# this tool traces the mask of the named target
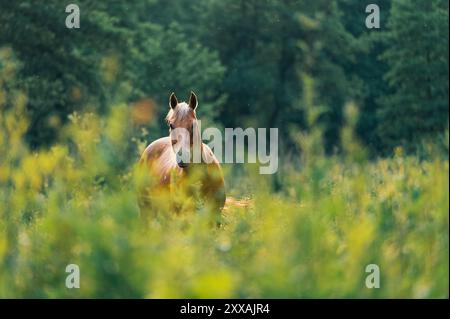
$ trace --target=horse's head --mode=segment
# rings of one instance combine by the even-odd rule
[[[198,103],[196,96],[192,91],[188,103],[178,101],[174,93],[170,94],[169,103],[170,108],[166,118],[166,120],[169,126],[170,137],[173,151],[174,151],[178,165],[183,168],[187,167],[192,161],[192,152],[194,140],[200,138],[199,135],[195,110],[196,110]]]

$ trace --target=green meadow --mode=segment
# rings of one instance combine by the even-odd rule
[[[67,29],[64,24],[67,15],[60,1],[50,0],[38,7],[25,0],[0,3],[0,298],[449,298],[448,1],[380,0],[381,30],[367,29],[364,24],[367,14],[358,0],[319,1],[233,0],[172,1],[144,0],[132,7],[125,3],[78,1],[81,12],[80,29]],[[201,204],[188,205],[176,213],[163,204],[157,216],[144,221],[138,203],[138,190],[147,179],[136,166],[143,151],[150,142],[169,133],[165,120],[169,93],[175,91],[182,101],[192,89],[199,96],[198,117],[206,127],[274,127],[279,129],[279,169],[274,175],[259,175],[259,164],[222,164],[228,201],[220,216],[220,226],[212,225],[209,213]],[[79,288],[69,288],[66,283],[72,274],[69,265],[79,266]],[[379,271],[379,286],[373,287],[373,266]],[[160,204],[169,201],[171,194],[160,194]],[[186,197],[177,200],[187,203],[193,199]]]
[[[26,97],[20,93],[11,95],[2,91],[2,99],[14,105],[11,109],[1,108],[0,161],[0,297],[64,298],[87,297],[110,298],[267,298],[271,297],[306,298],[448,298],[448,216],[449,200],[448,159],[431,147],[425,148],[421,156],[403,155],[400,148],[392,158],[367,160],[364,151],[352,137],[351,118],[345,130],[347,153],[325,157],[315,141],[320,129],[298,137],[303,153],[282,166],[279,173],[283,175],[282,188],[275,193],[270,176],[258,174],[257,165],[243,165],[238,173],[233,173],[232,164],[225,164],[227,195],[251,202],[244,207],[230,206],[223,212],[221,227],[212,227],[202,210],[185,211],[175,216],[170,210],[146,224],[140,219],[136,191],[139,178],[135,169],[139,153],[124,153],[123,144],[139,144],[139,136],[133,136],[130,108],[118,105],[103,119],[91,113],[72,115],[70,123],[64,129],[65,143],[57,144],[46,150],[31,151],[22,138],[29,122],[23,111]],[[68,289],[65,285],[67,264],[77,264],[80,269],[80,289]],[[368,289],[365,284],[368,264],[377,264],[380,270],[380,288]]]

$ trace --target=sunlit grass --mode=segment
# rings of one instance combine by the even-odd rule
[[[72,114],[70,124],[64,128],[64,140],[48,150],[30,151],[23,139],[28,122],[24,108],[26,97],[18,92],[8,93],[4,90],[6,74],[0,75],[0,297],[71,298],[78,297],[197,298],[259,297],[328,298],[362,298],[366,297],[387,298],[448,298],[448,211],[449,205],[448,160],[438,156],[422,159],[397,153],[393,158],[368,161],[348,130],[344,135],[344,144],[350,152],[343,156],[324,157],[312,139],[315,134],[302,135],[300,142],[304,151],[300,166],[283,167],[283,190],[274,194],[267,177],[253,173],[252,167],[245,167],[240,177],[241,185],[248,185],[249,206],[228,206],[222,217],[222,227],[212,227],[200,210],[174,216],[170,211],[146,224],[141,220],[135,187],[140,181],[134,170],[139,154],[129,147],[140,139],[134,135],[129,107],[113,106],[109,116],[102,118],[94,114]],[[72,263],[79,265],[81,272],[81,289],[65,288],[65,266]],[[369,290],[365,285],[365,266],[372,263],[380,265],[381,288]],[[227,177],[227,186],[238,185],[231,173]],[[237,188],[227,191],[239,197]]]

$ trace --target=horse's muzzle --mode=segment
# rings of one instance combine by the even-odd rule
[[[180,168],[186,168],[188,165],[189,159],[190,158],[186,157],[183,158],[181,151],[176,154],[176,159],[177,163]],[[185,161],[188,160],[188,162]]]
[[[178,163],[178,166],[181,168],[187,168],[188,166],[188,164],[184,163]]]

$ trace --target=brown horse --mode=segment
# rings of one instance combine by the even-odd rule
[[[166,119],[169,129],[169,136],[160,138],[152,142],[144,151],[140,159],[140,167],[149,172],[153,181],[153,186],[141,189],[139,203],[142,211],[146,209],[154,213],[159,210],[157,206],[166,205],[169,201],[171,204],[167,208],[179,211],[181,207],[186,207],[187,202],[194,205],[200,200],[209,211],[214,212],[217,217],[225,204],[225,191],[223,174],[219,162],[209,147],[202,142],[197,122],[196,111],[198,104],[196,96],[192,91],[188,103],[178,101],[174,93],[169,96],[169,110]],[[175,203],[178,194],[183,196],[178,196],[179,202]]]

